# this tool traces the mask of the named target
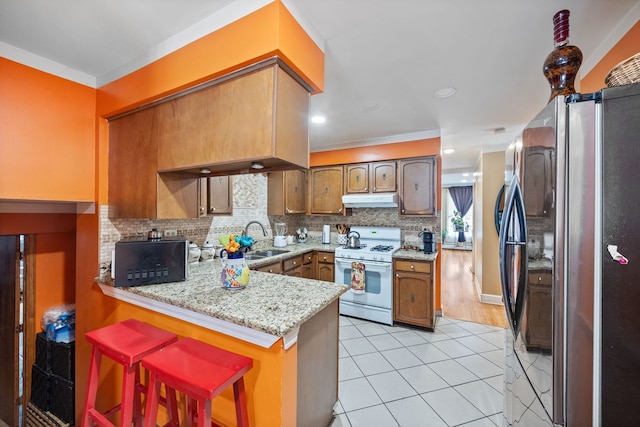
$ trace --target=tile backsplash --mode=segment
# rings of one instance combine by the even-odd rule
[[[179,237],[192,241],[200,246],[206,241],[217,242],[218,235],[242,233],[247,223],[254,220],[258,221],[265,226],[268,236],[264,238],[259,225],[252,224],[249,229],[249,234],[257,240],[264,239],[271,239],[273,235],[272,227],[275,222],[285,222],[288,227],[288,234],[294,234],[297,228],[307,227],[310,237],[320,236],[324,224],[331,225],[332,233],[338,233],[334,225],[341,223],[351,226],[385,226],[401,227],[404,244],[421,245],[422,239],[418,235],[423,226],[427,227],[435,234],[434,238],[440,242],[440,211],[437,218],[420,218],[401,217],[396,208],[371,208],[353,209],[351,216],[319,216],[301,215],[271,216],[267,215],[267,175],[259,174],[237,175],[233,176],[233,215],[189,219],[109,219],[109,206],[103,205],[100,209],[101,224],[100,229],[100,264],[111,262],[111,253],[117,241],[128,238],[145,237],[153,227],[161,231],[168,230],[176,230]]]

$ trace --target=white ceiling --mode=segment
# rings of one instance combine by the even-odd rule
[[[564,8],[570,9],[570,41],[581,48],[584,55],[581,75],[590,70],[598,61],[640,17],[640,0],[282,0],[325,53],[325,92],[311,97],[311,112],[326,114],[327,122],[323,125],[311,125],[311,151],[316,151],[416,139],[440,135],[443,148],[456,148],[454,155],[443,155],[443,185],[459,182],[461,172],[473,172],[480,152],[501,151],[548,100],[549,87],[541,71],[545,57],[553,48],[553,14]],[[270,2],[266,0],[34,0],[0,0],[0,55],[87,85],[98,87],[148,63]],[[453,97],[441,99],[432,96],[436,89],[449,86],[458,89]],[[498,127],[506,127],[506,132],[493,132]]]

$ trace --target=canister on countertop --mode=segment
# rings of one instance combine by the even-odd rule
[[[429,231],[421,231],[418,236],[422,236],[424,248],[424,253],[427,254],[433,253],[435,250],[435,246],[434,242],[433,233]]]

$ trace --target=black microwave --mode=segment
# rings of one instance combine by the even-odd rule
[[[188,271],[188,240],[139,240],[125,240],[116,242],[112,260],[112,275],[115,287],[129,287],[182,281],[186,280]]]

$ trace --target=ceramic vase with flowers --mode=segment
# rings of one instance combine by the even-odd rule
[[[254,242],[253,237],[245,236],[223,235],[218,239],[224,248],[220,253],[220,258],[222,265],[221,278],[222,288],[235,290],[244,288],[249,283],[250,275],[250,270],[244,257],[245,253]]]

